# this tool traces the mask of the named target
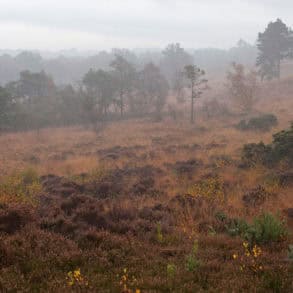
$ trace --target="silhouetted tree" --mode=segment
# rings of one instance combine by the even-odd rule
[[[7,128],[8,125],[10,121],[10,117],[11,113],[10,114],[12,98],[8,91],[5,88],[1,87],[0,88],[0,132],[1,130],[2,129]]]
[[[271,79],[275,77],[280,79],[280,66],[282,60],[291,56],[293,48],[292,37],[292,33],[291,29],[286,26],[279,18],[274,22],[270,22],[266,29],[263,33],[259,33],[258,38],[257,45],[259,52],[256,63],[259,68],[259,73],[262,79]]]
[[[194,65],[186,65],[184,69],[184,74],[189,83],[188,86],[190,88],[191,94],[191,114],[190,119],[191,123],[194,123],[194,100],[201,97],[202,94],[205,89],[207,89],[207,79],[202,78],[205,74],[205,72],[196,66]]]
[[[159,68],[152,63],[150,63],[145,65],[143,70],[140,73],[140,87],[141,95],[143,99],[143,104],[144,110],[149,110],[154,111],[157,120],[161,120],[161,114],[164,106],[166,102],[166,99],[168,95],[168,87],[169,89],[168,83],[165,78],[162,74]]]
[[[177,79],[181,72],[183,72],[186,65],[194,63],[193,62],[193,58],[181,47],[179,43],[175,43],[177,44],[169,44],[163,52],[162,51],[163,57],[161,63],[161,65],[162,71],[168,80],[173,90],[176,83]]]
[[[135,75],[136,75],[134,66],[130,63],[123,57],[119,55],[116,55],[114,60],[112,61],[110,65],[113,70],[113,76],[115,77],[118,89],[118,93],[119,99],[117,102],[118,106],[119,104],[121,118],[123,116],[125,107],[125,96],[126,94],[130,95],[133,88],[133,84],[135,79]]]

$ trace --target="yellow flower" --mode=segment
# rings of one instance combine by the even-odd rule
[[[238,255],[237,257],[237,254],[233,254],[233,259],[237,259]]]
[[[246,248],[248,248],[249,243],[247,242],[243,242],[243,246]]]

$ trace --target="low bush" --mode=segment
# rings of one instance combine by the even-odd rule
[[[236,128],[243,131],[248,130],[264,131],[268,131],[272,129],[271,128],[277,125],[278,123],[277,117],[275,115],[271,114],[265,114],[258,117],[254,117],[247,121],[245,120],[241,120],[236,126]]]
[[[289,167],[293,165],[293,122],[288,130],[284,130],[273,135],[273,143],[266,145],[262,142],[257,144],[253,143],[244,145],[242,151],[242,164],[246,167],[252,167],[259,164],[269,167],[273,166],[282,161],[285,161]]]
[[[288,233],[287,229],[284,223],[280,218],[269,213],[264,213],[258,217],[254,219],[252,226],[247,230],[246,236],[250,242],[261,243],[278,242],[285,238]]]
[[[256,244],[264,244],[281,241],[288,235],[288,231],[286,226],[284,222],[280,218],[269,213],[263,213],[254,219],[252,224],[247,223],[244,219],[235,218],[237,219],[221,218],[216,214],[216,218],[224,223],[226,231],[229,235],[234,237],[239,236],[243,238],[248,241],[251,245]]]

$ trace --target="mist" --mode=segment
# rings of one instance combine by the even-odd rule
[[[293,292],[293,22],[293,0],[6,0],[0,1],[0,292],[95,292],[124,293],[176,292]]]
[[[141,48],[162,48],[172,42],[179,42],[186,48],[200,48],[213,47],[226,49],[231,47],[241,38],[253,44],[257,41],[255,31],[261,31],[270,20],[280,18],[291,26],[292,24],[291,12],[293,8],[292,0],[283,1],[281,6],[278,1],[253,1],[227,0],[221,1],[211,0],[205,1],[147,0],[136,1],[132,0],[123,1],[113,0],[58,1],[36,0],[25,1],[13,0],[11,1],[1,1],[0,22],[0,32],[2,47],[12,49],[27,49],[58,50],[75,48],[81,50],[107,50],[114,47]]]

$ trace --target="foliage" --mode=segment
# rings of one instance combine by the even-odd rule
[[[207,179],[202,180],[195,184],[191,186],[188,190],[188,194],[190,194],[193,196],[200,197],[200,196],[204,197],[208,199],[215,200],[223,201],[224,199],[224,187],[223,182],[221,179],[212,177]]]
[[[230,96],[232,100],[242,111],[246,112],[250,112],[256,102],[256,95],[258,91],[258,86],[257,82],[256,73],[253,71],[246,73],[245,68],[242,64],[232,63],[232,70],[227,72],[227,86]]]
[[[120,113],[121,117],[123,116],[125,108],[125,97],[126,93],[130,98],[132,92],[136,74],[134,66],[129,62],[122,56],[120,54],[116,54],[114,59],[110,64],[110,66],[113,70],[113,75],[116,80],[117,86],[118,99],[115,100],[117,105],[120,109]]]
[[[81,288],[86,287],[88,286],[88,282],[85,278],[81,273],[80,269],[79,268],[73,271],[68,272],[67,277],[67,283],[69,287]]]
[[[246,166],[251,167],[257,164],[262,164],[266,166],[271,166],[276,164],[283,160],[286,160],[290,167],[293,165],[293,122],[290,129],[284,130],[273,135],[273,141],[270,145],[266,145],[262,142],[257,144],[253,143],[244,145],[242,151],[242,163]]]
[[[272,130],[270,129],[278,124],[278,122],[277,118],[275,115],[271,114],[264,114],[258,117],[254,117],[247,121],[243,120],[242,120],[235,126],[240,130],[252,130],[267,131]]]
[[[133,276],[129,276],[129,274],[127,268],[124,268],[123,270],[123,274],[122,274],[120,279],[120,283],[119,283],[122,288],[122,292],[132,293],[140,293],[140,289],[131,290],[130,288],[132,287],[136,287],[137,283],[137,281],[135,277]]]
[[[200,264],[200,262],[198,258],[198,241],[195,241],[193,245],[193,247],[191,253],[187,256],[186,261],[186,267],[187,271],[192,272],[193,272],[199,268]]]
[[[280,218],[269,213],[264,213],[256,217],[255,217],[252,224],[247,223],[244,219],[236,218],[232,219],[216,214],[216,218],[223,222],[226,230],[228,234],[234,237],[238,235],[250,243],[250,245],[257,244],[265,244],[273,242],[278,242],[283,240],[287,236],[288,232],[287,228],[284,222]]]
[[[282,60],[288,58],[292,52],[293,48],[292,37],[292,33],[291,29],[286,26],[279,18],[274,22],[270,22],[266,29],[263,33],[259,33],[257,45],[259,52],[256,65],[259,67],[259,73],[262,79],[267,79],[280,78],[280,64]]]
[[[190,92],[191,102],[191,114],[190,119],[191,123],[194,123],[194,100],[200,98],[203,93],[203,91],[207,89],[207,79],[202,78],[205,74],[205,71],[201,69],[194,65],[188,65],[184,67],[184,73],[185,77],[188,81],[188,88],[190,88],[191,94]]]
[[[275,216],[269,213],[264,213],[259,216],[255,218],[253,224],[249,228],[246,233],[245,237],[252,243],[264,243],[277,242],[283,240],[287,236],[288,232],[284,222],[280,220],[278,216]]]
[[[252,274],[257,274],[263,271],[263,266],[261,260],[259,259],[262,254],[262,248],[257,245],[256,244],[252,246],[247,242],[243,242],[243,253],[238,255],[239,254],[234,253],[232,257],[233,257],[233,259],[239,263],[241,272],[242,271],[246,271],[254,273]]]
[[[157,225],[157,240],[159,243],[163,243],[164,239],[161,227],[161,225],[159,222]]]
[[[161,114],[167,99],[169,86],[167,81],[161,72],[159,67],[151,63],[145,65],[143,69],[139,74],[139,83],[138,87],[139,93],[138,98],[130,103],[130,106],[138,108],[138,112],[142,113],[146,113],[150,112],[155,114],[157,120],[161,120]]]
[[[174,278],[176,273],[176,269],[177,269],[175,264],[167,264],[166,273],[167,271],[167,277],[171,279],[173,279]]]

